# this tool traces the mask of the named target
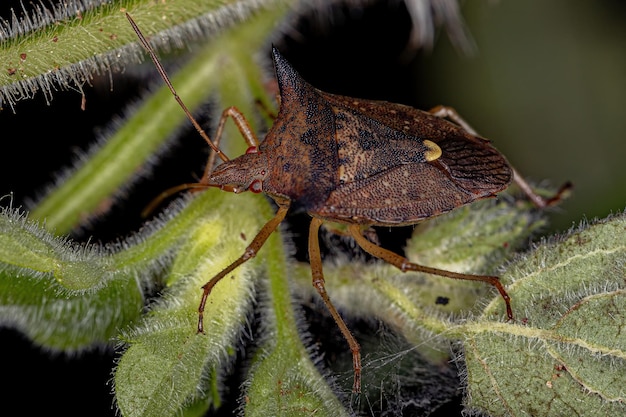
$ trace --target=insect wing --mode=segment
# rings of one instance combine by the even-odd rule
[[[329,196],[324,205],[311,213],[323,218],[368,224],[391,225],[410,224],[448,211],[478,199],[493,196],[507,187],[511,180],[511,170],[505,158],[485,140],[469,134],[459,126],[425,112],[401,105],[377,101],[361,100],[321,93],[335,109],[336,119],[336,134],[339,152],[339,185]],[[442,154],[437,158],[429,162],[424,154],[428,148],[424,145],[425,139],[434,142],[441,148]]]
[[[435,216],[475,200],[471,194],[458,189],[447,176],[443,175],[439,169],[427,163],[413,163],[395,167],[375,176],[362,180],[346,184],[333,191],[327,200],[325,206],[314,215],[333,220],[343,220],[350,223],[385,225],[393,225],[413,224],[420,220]]]

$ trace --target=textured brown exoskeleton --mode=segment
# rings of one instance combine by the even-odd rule
[[[347,224],[349,233],[365,251],[405,271],[418,271],[461,280],[483,281],[495,287],[504,300],[508,319],[513,319],[509,296],[497,277],[458,273],[419,265],[373,243],[362,235],[369,226],[396,226],[411,225],[480,199],[492,197],[510,185],[514,173],[506,160],[488,141],[475,135],[451,108],[439,107],[429,113],[399,104],[350,98],[322,92],[304,81],[277,49],[272,49],[280,96],[280,108],[274,124],[260,144],[242,114],[234,107],[225,110],[220,120],[214,143],[200,128],[177,95],[149,45],[129,16],[130,21],[166,82],[194,125],[213,150],[203,177],[198,184],[182,184],[164,195],[184,189],[215,187],[237,193],[248,191],[267,194],[278,204],[277,213],[258,233],[242,255],[204,285],[199,309],[198,333],[203,333],[203,310],[212,288],[238,266],[255,256],[266,240],[283,220],[290,209],[304,211],[312,216],[309,233],[309,254],[313,284],[342,332],[352,351],[354,372],[354,392],[360,392],[360,347],[330,300],[325,288],[318,238],[319,228],[325,220]],[[232,117],[250,147],[245,154],[230,160],[216,147],[227,117]],[[225,161],[213,170],[215,154]],[[559,199],[543,200],[534,196],[540,206]],[[458,125],[442,117],[451,117]]]

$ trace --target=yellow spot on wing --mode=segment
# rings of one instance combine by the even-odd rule
[[[433,161],[437,159],[442,155],[442,151],[440,147],[436,144],[433,142],[429,140],[424,140],[423,144],[427,149],[424,154],[425,156],[426,161]]]

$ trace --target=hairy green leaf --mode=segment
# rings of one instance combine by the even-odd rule
[[[259,263],[255,261],[248,262],[228,276],[214,288],[206,305],[204,334],[197,334],[198,306],[202,292],[200,287],[242,253],[252,237],[242,238],[242,233],[251,236],[264,220],[257,215],[220,217],[219,212],[235,212],[241,204],[257,206],[252,195],[235,196],[214,192],[206,192],[200,199],[212,203],[204,206],[207,214],[197,217],[183,244],[178,251],[166,281],[168,289],[143,321],[123,337],[130,346],[121,358],[115,374],[116,396],[121,411],[128,416],[152,416],[176,414],[181,408],[197,398],[206,397],[207,383],[213,378],[219,377],[219,372],[231,359],[238,349],[239,335],[246,324],[246,317],[252,300],[254,280],[259,276]]]
[[[164,86],[146,100],[142,107],[129,118],[120,129],[113,134],[91,158],[75,169],[71,176],[58,182],[57,187],[38,203],[30,215],[34,219],[45,219],[45,227],[59,234],[67,233],[103,206],[111,205],[109,201],[121,187],[128,187],[129,183],[143,168],[161,145],[166,142],[181,124],[187,122],[186,117],[168,89]],[[248,114],[253,114],[254,94],[260,94],[262,90],[258,86],[262,81],[258,64],[254,60],[254,54],[278,20],[286,11],[284,6],[276,7],[257,13],[243,25],[236,26],[204,46],[184,68],[172,77],[172,82],[190,110],[197,107],[213,93],[220,92],[218,110],[230,106],[237,106]],[[124,15],[118,12],[122,19],[134,42],[136,37]],[[242,145],[230,148],[242,151],[244,141],[238,138],[230,142]],[[153,29],[151,25],[146,24],[147,34]]]
[[[264,199],[253,195],[229,195],[215,191],[205,193],[190,206],[197,216],[174,260],[166,281],[168,288],[143,321],[125,333],[123,338],[129,346],[122,356],[115,374],[116,398],[122,414],[129,416],[157,416],[174,414],[200,403],[218,406],[221,392],[211,384],[218,381],[238,350],[240,334],[246,326],[255,283],[265,270],[269,279],[268,294],[270,302],[266,304],[264,325],[266,342],[254,363],[246,394],[250,401],[244,405],[251,414],[260,413],[273,415],[277,410],[317,409],[319,415],[336,415],[339,403],[313,365],[300,339],[291,305],[282,244],[278,236],[271,237],[256,259],[246,263],[227,276],[213,289],[205,308],[205,334],[197,334],[197,310],[201,294],[201,286],[241,254],[263,222],[272,215]],[[278,398],[267,393],[271,386],[280,391]],[[179,216],[186,216],[187,209]]]
[[[81,2],[72,0],[58,4],[53,4],[46,8],[42,5],[34,8],[31,14],[3,24],[0,48],[0,62],[4,63],[0,75],[0,107],[5,102],[12,106],[15,101],[30,97],[41,90],[49,100],[56,89],[80,88],[95,75],[122,69],[126,63],[137,61],[137,39],[124,14],[130,13],[145,33],[161,48],[179,47],[186,41],[209,37],[241,22],[260,10],[272,8],[278,10],[288,2],[277,0],[179,0],[172,2],[157,2],[150,0],[102,1],[87,1]]]
[[[348,414],[327,382],[315,367],[311,359],[311,352],[303,346],[296,324],[295,314],[291,306],[291,297],[285,257],[280,240],[277,236],[272,236],[264,247],[268,280],[267,288],[268,300],[272,304],[271,314],[267,313],[264,318],[263,341],[251,363],[251,368],[246,384],[246,399],[244,407],[246,416],[300,416],[304,415],[327,416],[342,416]]]
[[[554,416],[566,414],[592,416],[623,415],[626,411],[626,379],[623,370],[626,363],[625,309],[626,303],[626,216],[620,215],[573,232],[558,241],[544,243],[509,268],[505,278],[514,283],[508,286],[519,318],[515,324],[482,323],[468,324],[463,330],[468,337],[463,341],[468,385],[467,407],[494,415],[513,415]],[[485,317],[493,317],[497,310],[493,302],[485,310]]]
[[[498,293],[489,285],[477,282],[461,281],[420,273],[408,272],[404,273],[392,266],[381,261],[366,265],[357,261],[346,262],[340,259],[333,265],[325,265],[325,272],[328,292],[334,302],[349,314],[356,316],[376,316],[393,326],[409,340],[418,345],[422,343],[425,337],[431,339],[448,328],[454,315],[466,316],[476,309],[477,300],[489,293],[498,305],[505,306]],[[411,261],[425,265],[465,273],[497,273],[491,268],[506,261],[528,238],[532,232],[543,224],[543,220],[525,206],[506,197],[498,201],[478,202],[417,226],[407,243],[405,253]],[[313,293],[308,266],[301,264],[298,276],[299,289],[304,292]],[[436,338],[427,343],[438,351],[432,359],[438,361],[448,355],[447,340],[443,338]]]
[[[86,248],[53,236],[15,211],[4,208],[0,214],[0,313],[0,321],[5,325],[19,328],[35,342],[47,348],[68,351],[80,350],[98,343],[110,343],[120,329],[139,317],[143,304],[142,288],[132,268],[119,269],[106,249],[94,246]]]

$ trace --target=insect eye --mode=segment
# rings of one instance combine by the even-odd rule
[[[248,154],[257,153],[257,147],[255,146],[251,146],[249,147],[248,147],[245,153]]]
[[[260,179],[256,179],[252,181],[248,189],[252,192],[255,193],[261,193],[262,191],[262,182]]]

